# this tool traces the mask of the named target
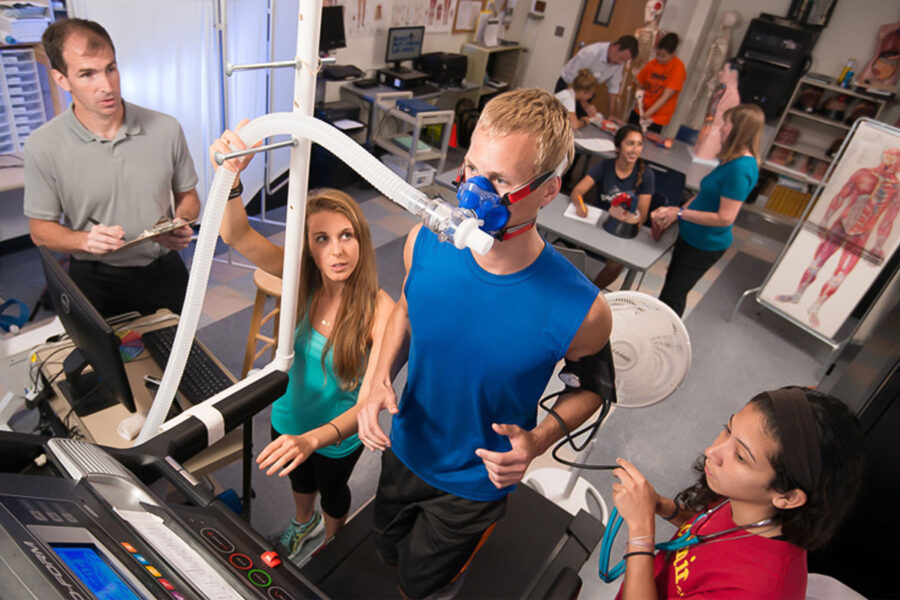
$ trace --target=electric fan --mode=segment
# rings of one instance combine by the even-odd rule
[[[636,408],[649,406],[666,398],[681,384],[691,362],[691,348],[688,333],[682,321],[672,309],[657,299],[641,292],[631,291],[611,292],[605,296],[612,312],[612,328],[610,340],[616,374],[617,407]],[[601,520],[605,526],[609,512],[600,493],[580,475],[583,469],[577,466],[570,471],[557,467],[537,469],[527,475],[522,481],[575,516],[581,508],[590,513],[590,497],[602,511]],[[596,432],[578,456],[576,463],[583,464],[590,455],[597,438]]]

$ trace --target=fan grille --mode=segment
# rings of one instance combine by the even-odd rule
[[[613,324],[610,338],[616,371],[616,385],[619,407],[634,408],[648,406],[665,399],[682,383],[691,361],[690,339],[682,321],[673,310],[657,299],[641,292],[631,291],[607,293],[606,298],[613,315]]]

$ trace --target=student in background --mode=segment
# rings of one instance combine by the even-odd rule
[[[686,79],[685,67],[681,60],[674,54],[679,44],[679,36],[674,33],[668,33],[661,38],[657,44],[655,58],[646,64],[636,77],[637,82],[643,91],[643,123],[637,107],[630,113],[629,122],[645,126],[647,130],[658,133],[669,123],[676,109],[679,93],[683,87]]]
[[[589,102],[594,93],[595,89],[598,84],[597,80],[588,69],[581,69],[576,77],[565,89],[558,91],[555,95],[560,101],[569,113],[569,117],[575,130],[579,129],[590,123],[591,118],[586,115],[580,117],[576,114],[578,105],[584,102]]]
[[[636,201],[636,209],[627,214],[616,214],[616,219],[644,224],[647,217],[655,184],[653,172],[641,158],[644,141],[643,133],[637,125],[627,124],[619,129],[613,139],[618,153],[616,158],[603,160],[592,167],[587,174],[572,190],[571,198],[586,197],[590,190],[596,186],[597,205],[608,211],[618,210],[625,213],[621,207],[610,207],[609,199],[624,192],[632,195],[632,205]],[[616,279],[623,269],[623,264],[605,258],[605,265],[593,282],[601,289],[606,288]],[[582,211],[580,205],[576,203],[578,215],[583,217],[587,216],[587,211]]]
[[[587,69],[592,73],[599,83],[605,83],[607,87],[609,114],[615,114],[620,91],[624,67],[627,62],[637,55],[638,47],[636,37],[629,35],[621,36],[615,43],[601,42],[588,45],[583,48],[563,66],[560,77],[556,83],[555,91],[560,91],[573,81],[581,69]],[[597,111],[589,101],[577,104],[577,116],[592,116]]]
[[[366,219],[357,203],[345,193],[331,188],[312,192],[307,201],[307,229],[303,247],[294,356],[287,392],[272,405],[272,441],[256,459],[267,475],[290,476],[297,514],[279,539],[291,559],[297,555],[305,543],[324,530],[329,538],[344,524],[352,501],[347,483],[363,448],[356,434],[357,396],[367,388],[387,321],[394,304],[389,295],[378,287],[374,251]],[[221,239],[269,273],[281,277],[285,251],[250,227],[241,199],[242,185],[237,178],[227,203],[221,229]],[[227,131],[211,146],[210,153],[244,149],[244,143],[233,132]],[[239,173],[249,162],[249,158],[228,160],[226,167]],[[316,497],[321,495],[322,513],[315,509]]]
[[[706,271],[722,256],[733,241],[732,226],[744,202],[757,182],[760,140],[765,119],[762,109],[754,104],[742,104],[725,111],[722,148],[718,156],[720,164],[701,181],[699,194],[682,206],[665,206],[657,208],[651,215],[655,226],[664,229],[679,221],[679,233],[659,299],[672,308],[679,316],[683,314],[689,292]]]

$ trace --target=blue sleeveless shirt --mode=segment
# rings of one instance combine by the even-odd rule
[[[359,388],[348,391],[341,390],[333,365],[333,348],[329,349],[325,362],[325,371],[322,367],[322,355],[327,338],[313,328],[306,317],[296,329],[294,349],[294,360],[289,372],[289,381],[286,393],[273,404],[271,415],[272,426],[279,434],[299,435],[323,425],[347,411],[356,404]],[[351,454],[361,444],[356,433],[341,441],[340,447],[333,445],[320,448],[316,452],[329,458],[340,458]]]
[[[489,479],[484,464],[474,451],[479,448],[503,452],[511,450],[508,438],[492,431],[492,424],[514,424],[528,430],[536,426],[537,404],[558,361],[563,358],[599,291],[580,271],[547,244],[533,264],[514,274],[496,276],[479,267],[468,249],[460,251],[423,228],[418,234],[405,290],[411,327],[408,378],[391,431],[392,450],[410,470],[427,483],[446,492],[471,500],[494,501],[513,491],[514,485],[498,490]]]

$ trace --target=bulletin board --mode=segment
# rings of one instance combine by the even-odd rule
[[[462,33],[475,31],[479,14],[484,8],[484,0],[457,0],[452,33]]]

